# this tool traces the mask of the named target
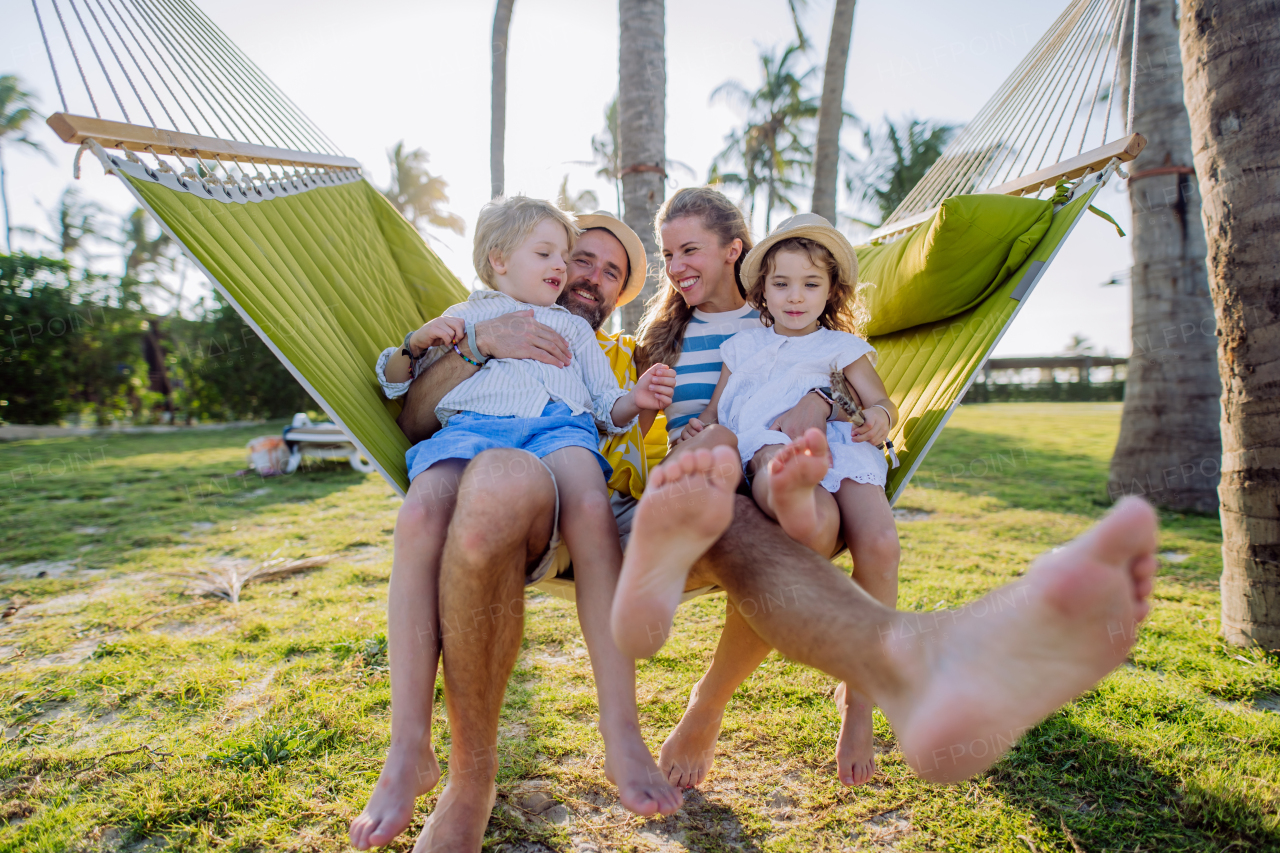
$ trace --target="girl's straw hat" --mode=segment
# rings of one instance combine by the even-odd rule
[[[857,283],[858,264],[855,252],[848,240],[823,217],[814,213],[800,213],[782,222],[747,254],[742,267],[742,284],[749,289],[759,273],[764,259],[772,247],[781,241],[792,238],[805,238],[820,244],[830,252],[836,261],[842,279],[851,284]]]

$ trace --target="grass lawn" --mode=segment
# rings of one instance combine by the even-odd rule
[[[389,690],[383,640],[391,534],[398,503],[381,479],[330,464],[271,481],[239,476],[246,440],[274,428],[0,444],[0,717],[0,850],[344,850],[346,829],[374,784],[388,738]],[[832,761],[838,725],[831,679],[772,655],[736,696],[725,719],[718,761],[706,785],[672,818],[644,820],[624,813],[604,777],[592,679],[572,606],[545,595],[531,596],[525,643],[503,710],[499,804],[490,822],[486,849],[582,851],[856,850],[1163,851],[1280,850],[1280,670],[1276,660],[1226,645],[1218,637],[1219,524],[1216,518],[1164,514],[1156,608],[1125,668],[1027,734],[1014,750],[981,778],[946,788],[913,779],[883,718],[877,717],[880,773],[867,788],[841,788]],[[956,414],[901,503],[901,608],[923,610],[959,605],[1020,574],[1032,558],[1080,533],[1106,510],[1105,473],[1119,425],[1119,404],[1008,404],[964,407]],[[724,602],[709,596],[681,608],[672,640],[640,668],[639,691],[646,738],[656,752],[714,649]],[[248,587],[239,605],[188,596],[181,570],[321,554],[339,555],[326,568]],[[439,694],[435,744],[443,765],[450,736]],[[409,850],[434,793],[394,849]]]

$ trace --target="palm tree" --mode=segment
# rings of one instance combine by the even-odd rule
[[[1207,264],[1217,326],[1219,369],[1222,387],[1220,514],[1223,534],[1222,629],[1229,642],[1280,649],[1280,562],[1280,479],[1277,475],[1280,445],[1280,384],[1276,381],[1277,333],[1280,323],[1280,240],[1280,212],[1275,168],[1276,127],[1280,127],[1280,97],[1275,70],[1280,67],[1280,41],[1268,35],[1254,4],[1183,0],[1180,12],[1180,38],[1185,94],[1205,233],[1208,239]]]
[[[842,104],[856,0],[836,0],[824,75],[814,161],[812,210],[835,224],[840,148],[839,136],[847,115]]]
[[[6,252],[12,253],[11,237],[12,227],[7,197],[7,187],[3,156],[3,145],[8,142],[25,145],[38,151],[44,151],[41,145],[28,136],[25,129],[28,122],[37,116],[31,104],[32,95],[21,88],[20,79],[15,75],[1,75],[0,80],[0,205],[3,209],[6,241]]]
[[[622,189],[618,118],[618,96],[616,92],[605,109],[605,127],[602,133],[593,136],[591,145],[594,159],[591,163],[582,165],[599,165],[595,175],[613,183],[616,196],[616,214],[622,218]]]
[[[869,128],[864,133],[864,141],[869,153],[861,173],[847,178],[847,186],[862,202],[875,205],[879,209],[881,223],[897,208],[942,153],[956,127],[909,118],[903,126],[896,126],[886,117],[885,130],[878,139]]]
[[[623,329],[634,332],[643,313],[645,303],[656,289],[660,257],[653,235],[652,222],[665,194],[665,104],[666,82],[665,55],[665,0],[619,0],[620,39],[618,106],[618,148],[623,200],[623,219],[640,237],[650,258],[650,275],[640,297],[622,308]]]
[[[491,46],[491,141],[490,156],[491,178],[491,198],[496,198],[504,194],[504,161],[506,80],[506,66],[509,29],[514,0],[497,0],[494,18]]]
[[[430,154],[421,148],[405,152],[403,139],[388,151],[388,159],[391,166],[391,184],[381,192],[398,211],[419,230],[423,221],[432,226],[450,230],[460,235],[465,232],[465,221],[459,216],[441,209],[449,200],[446,191],[448,184],[442,177],[433,175],[426,169]]]
[[[1137,491],[1173,509],[1209,512],[1217,510],[1219,477],[1216,463],[1202,472],[1198,462],[1220,457],[1220,383],[1217,372],[1216,341],[1212,327],[1213,304],[1205,265],[1206,243],[1192,165],[1191,129],[1184,104],[1182,71],[1178,56],[1178,27],[1174,13],[1175,0],[1142,0],[1139,18],[1139,75],[1133,83],[1134,127],[1147,137],[1147,146],[1130,166],[1129,194],[1133,212],[1131,293],[1133,346],[1127,374],[1120,436],[1111,462],[1108,489],[1113,497]],[[1163,472],[1190,464],[1194,470],[1167,482]],[[1130,62],[1122,57],[1120,66],[1127,75]],[[1165,329],[1179,330],[1170,341]]]
[[[556,204],[563,210],[577,214],[592,212],[599,208],[599,199],[593,190],[587,190],[574,194],[568,187],[569,177],[567,173],[563,179],[558,192]]]
[[[804,94],[805,80],[813,70],[797,73],[792,66],[800,55],[799,44],[790,44],[778,55],[767,51],[760,55],[762,83],[759,89],[750,92],[738,81],[729,81],[713,90],[712,99],[725,98],[738,102],[746,111],[746,125],[726,136],[727,146],[713,161],[709,182],[738,186],[753,215],[758,191],[765,192],[765,231],[770,230],[772,211],[780,207],[795,213],[799,208],[792,196],[810,171],[813,158],[808,122],[818,116],[818,101]],[[738,165],[739,171],[724,171],[734,165]]]

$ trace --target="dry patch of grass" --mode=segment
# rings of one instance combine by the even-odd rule
[[[396,507],[381,479],[329,465],[271,481],[237,477],[247,439],[269,428],[213,433],[0,444],[0,497],[6,522],[0,534],[0,850],[346,850],[345,831],[376,780],[388,736],[390,694],[386,671],[384,601]],[[1219,529],[1215,518],[1165,515],[1157,609],[1128,666],[1027,734],[1015,750],[982,777],[948,788],[921,783],[904,766],[885,720],[876,719],[880,774],[864,789],[842,789],[832,761],[838,726],[831,679],[772,655],[738,693],[728,711],[712,776],[673,818],[639,819],[622,810],[604,776],[593,683],[572,606],[547,596],[531,595],[524,647],[503,708],[499,797],[485,849],[515,851],[1134,850],[1280,849],[1280,670],[1272,659],[1224,645],[1218,638]],[[1022,572],[1033,557],[1083,531],[1106,510],[1105,471],[1120,417],[1117,405],[966,406],[956,415],[898,509],[903,551],[901,607],[922,610],[959,605]],[[644,736],[655,751],[682,711],[691,686],[712,657],[724,603],[713,596],[682,607],[672,641],[639,671]],[[336,554],[326,566],[244,587],[238,602],[191,597],[180,573]],[[436,746],[443,764],[449,741],[445,710],[438,694]],[[416,823],[391,849],[408,850],[435,793],[421,801]]]

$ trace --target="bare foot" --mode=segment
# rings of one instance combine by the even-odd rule
[[[837,771],[840,782],[846,786],[857,786],[865,784],[874,776],[876,770],[872,710],[871,702],[856,691],[851,691],[846,683],[841,682],[836,688],[835,702],[841,714],[842,722],[836,750]]]
[[[738,454],[727,446],[688,452],[654,469],[638,507],[611,612],[612,633],[620,650],[635,658],[651,656],[662,646],[669,633],[690,567],[727,529],[733,518],[733,497],[741,472]]]
[[[630,811],[641,816],[650,816],[657,813],[670,815],[678,811],[683,802],[683,797],[679,790],[672,786],[661,772],[636,728],[632,734],[606,746],[605,775],[618,789],[620,803]]]
[[[441,775],[436,757],[428,742],[423,749],[400,747],[393,743],[375,788],[364,810],[351,824],[348,834],[352,844],[358,851],[386,845],[407,828],[411,822],[416,799],[432,790],[437,784]]]
[[[461,851],[481,851],[485,831],[496,800],[496,785],[490,781],[488,787],[457,784],[452,777],[438,800],[436,807],[428,817],[413,849],[413,853],[457,853]]]
[[[1064,547],[1037,559],[1025,577],[960,610],[897,614],[882,629],[884,653],[902,681],[877,702],[892,722],[903,755],[915,771],[930,781],[947,782],[965,779],[989,767],[1030,727],[1098,682],[1123,662],[1135,640],[1138,623],[1148,615],[1156,565],[1157,525],[1154,510],[1140,498],[1123,499],[1099,524]]]
[[[768,501],[779,525],[792,539],[816,550],[817,543],[811,541],[819,529],[815,490],[830,469],[831,461],[829,446],[821,429],[808,429],[802,437],[785,446],[770,459],[766,474],[769,486]]]
[[[664,743],[660,752],[659,765],[668,780],[678,788],[696,787],[702,783],[714,762],[715,747],[724,713],[723,706],[718,708],[708,707],[709,703],[699,703],[699,682],[692,690],[689,703],[683,716]]]

